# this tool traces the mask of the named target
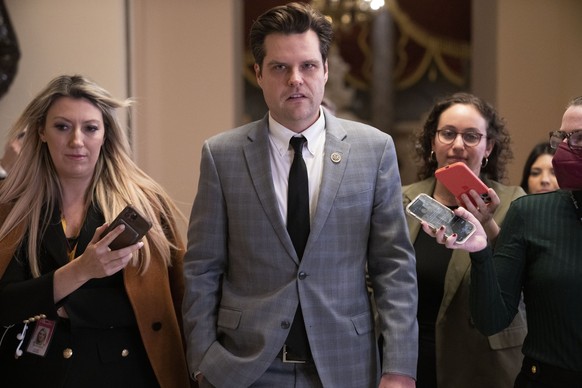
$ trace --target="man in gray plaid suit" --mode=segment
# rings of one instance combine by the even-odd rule
[[[414,252],[410,243],[401,202],[401,185],[394,144],[390,136],[370,126],[336,118],[320,106],[328,76],[327,53],[332,37],[331,24],[320,14],[305,4],[293,3],[271,9],[256,20],[251,30],[251,44],[255,60],[255,73],[270,112],[263,119],[220,134],[206,141],[203,147],[198,191],[191,214],[185,263],[186,292],[183,305],[184,324],[190,371],[202,387],[414,387],[417,361],[417,289]],[[289,145],[290,139],[300,134],[304,138],[299,148],[308,177],[306,244],[298,251],[288,231],[288,175],[295,152]],[[369,276],[379,317],[379,328],[384,344],[381,358],[377,345],[372,304],[367,289],[366,272]],[[296,323],[304,337],[292,334]]]

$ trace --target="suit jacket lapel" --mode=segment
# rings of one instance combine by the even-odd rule
[[[61,221],[60,208],[55,207],[52,215],[51,220],[41,241],[41,249],[44,250],[48,257],[52,258],[58,265],[57,267],[65,265],[68,261],[68,256],[66,240]]]
[[[440,321],[444,316],[445,311],[447,310],[453,299],[458,289],[460,288],[465,275],[470,268],[470,264],[471,264],[469,255],[465,251],[459,250],[454,250],[451,257],[445,278],[444,291],[443,298],[437,320]]]
[[[244,155],[248,166],[250,176],[261,204],[268,218],[281,242],[295,262],[299,262],[298,258],[286,228],[285,221],[281,217],[276,196],[274,189],[272,174],[269,157],[270,153],[268,131],[268,114],[248,134],[249,141],[243,148]]]
[[[445,291],[442,304],[441,309],[437,318],[437,322],[444,318],[444,313],[451,303],[456,292],[460,288],[465,277],[470,270],[471,264],[470,254],[462,249],[458,249],[453,252],[445,280]],[[496,182],[484,177],[481,178],[487,187],[492,187],[497,193],[501,200],[501,204],[495,212],[493,217],[498,224],[501,224],[502,213],[504,216],[503,208],[507,209],[514,198],[509,198],[504,194],[502,186]]]
[[[55,241],[64,241],[65,237],[60,220],[60,210],[55,208],[51,221],[41,242],[42,247],[53,260],[61,266],[67,263],[68,257],[66,250],[66,245],[61,243],[55,243]],[[1,277],[17,249],[16,241],[25,233],[25,225],[21,222],[17,227],[10,232],[2,242],[5,249],[0,250],[0,275]],[[87,231],[93,231],[104,222],[103,217],[91,206],[89,209],[78,243],[77,255],[81,254],[92,238],[93,232],[88,233]],[[0,206],[0,224],[4,222],[13,205],[9,204]]]
[[[17,243],[25,232],[25,226],[23,222],[20,222],[2,241],[2,249],[0,249],[0,276],[1,278],[13,257],[15,252],[18,247]],[[4,223],[10,211],[12,210],[13,204],[6,204],[1,206],[0,207],[0,224]]]
[[[403,190],[403,206],[406,207],[417,196],[422,193],[433,193],[435,186],[435,182],[434,178],[430,178],[419,182],[411,186],[408,186],[407,189]],[[420,222],[413,217],[407,214],[407,222],[409,229],[410,238],[413,245],[421,229]]]
[[[310,247],[320,234],[331,210],[346,168],[350,147],[349,143],[344,141],[347,135],[340,123],[335,117],[324,113],[326,122],[326,140],[324,148],[323,174],[318,202],[303,258],[308,256]],[[268,115],[259,123],[259,125],[250,131],[248,136],[249,142],[243,149],[253,183],[260,201],[270,221],[280,240],[292,258],[298,263],[299,261],[285,226],[285,221],[281,219],[272,179],[272,174],[269,162],[265,163],[265,156],[269,155],[268,124]],[[333,162],[331,157],[335,153],[341,157],[340,162]]]
[[[439,312],[437,322],[444,316],[444,314],[461,284],[466,273],[470,267],[470,262],[469,255],[461,250],[453,250],[445,277],[443,298]],[[433,176],[416,184],[411,188],[405,192],[403,200],[405,206],[413,200],[419,193],[426,193],[430,195],[434,192],[436,181]],[[413,245],[419,233],[425,233],[421,229],[420,222],[408,215],[407,219],[411,241]]]
[[[91,205],[87,211],[87,214],[84,221],[82,229],[79,236],[76,252],[76,256],[82,254],[89,243],[93,237],[95,230],[105,222],[104,218],[100,210],[95,207],[95,205]]]
[[[59,264],[59,266],[65,265],[68,261],[68,256],[66,239],[61,222],[60,209],[55,207],[50,224],[48,226],[44,237],[42,240],[42,247],[53,260]],[[86,247],[93,237],[95,229],[103,223],[104,219],[94,207],[90,206],[88,210],[80,232],[75,251],[75,258],[83,253]]]
[[[340,123],[335,117],[324,113],[326,122],[326,139],[324,149],[324,154],[322,178],[317,206],[314,217],[312,222],[310,235],[305,250],[304,256],[308,256],[311,245],[318,237],[322,230],[328,217],[337,194],[341,182],[346,169],[349,155],[350,146],[348,142],[344,141],[347,135]],[[339,161],[332,161],[332,155],[340,157]]]

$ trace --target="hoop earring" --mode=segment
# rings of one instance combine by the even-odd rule
[[[484,157],[486,158],[483,158],[481,166],[481,168],[485,168],[487,166],[488,162],[488,157]]]
[[[434,158],[435,153],[432,149],[431,152],[429,156],[429,162],[431,161],[435,161],[436,163],[436,158]]]

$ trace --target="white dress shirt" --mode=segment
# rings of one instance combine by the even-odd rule
[[[287,213],[288,177],[294,154],[293,150],[289,143],[290,139],[298,134],[283,126],[274,120],[269,113],[269,125],[270,159],[273,181],[279,207],[282,218],[286,225]],[[325,119],[322,111],[320,107],[320,115],[317,121],[311,126],[299,134],[303,136],[307,139],[306,145],[303,149],[303,156],[307,169],[309,184],[310,218],[312,221],[317,204],[322,176],[324,155],[325,133]]]

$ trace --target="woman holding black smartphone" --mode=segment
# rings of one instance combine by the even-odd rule
[[[179,320],[183,289],[182,262],[184,246],[174,221],[182,216],[165,191],[131,161],[127,133],[116,116],[116,109],[128,107],[129,101],[116,100],[105,90],[84,76],[64,76],[55,77],[29,104],[11,130],[15,134],[26,129],[21,152],[8,176],[0,187],[0,324],[3,328],[0,350],[0,387],[186,387],[190,385],[186,364]],[[122,225],[103,235],[108,225],[129,203],[152,223],[152,228],[142,240],[129,246],[112,250],[108,245],[125,230]],[[41,330],[47,339],[41,345],[32,343]]]
[[[525,316],[520,312],[509,329],[497,335],[488,337],[481,334],[475,327],[472,321],[469,308],[469,284],[470,262],[468,253],[445,248],[424,233],[420,233],[420,221],[409,216],[408,223],[410,236],[416,250],[419,299],[418,313],[419,335],[418,388],[491,388],[512,388],[514,377],[521,365],[521,346],[526,333]],[[416,148],[421,164],[419,172],[419,182],[403,187],[403,200],[406,207],[418,194],[425,193],[452,209],[459,205],[455,195],[433,176],[438,168],[458,162],[463,163],[488,186],[489,199],[486,203],[480,195],[474,203],[462,204],[472,212],[492,240],[496,238],[501,224],[512,200],[525,194],[520,187],[504,185],[498,182],[505,175],[505,164],[510,157],[509,138],[504,122],[490,105],[476,96],[465,93],[458,93],[441,100],[434,105],[416,141]]]

